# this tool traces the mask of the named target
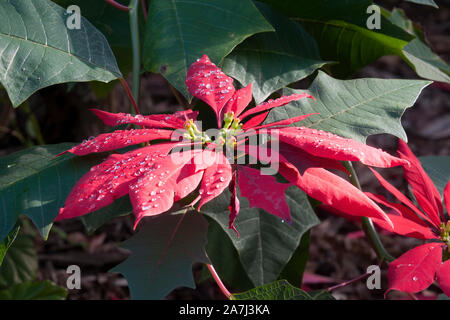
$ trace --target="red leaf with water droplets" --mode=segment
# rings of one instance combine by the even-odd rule
[[[442,263],[437,272],[436,276],[440,287],[447,296],[450,297],[450,260],[448,260],[443,263]]]
[[[434,281],[436,272],[441,265],[442,257],[442,244],[434,243],[428,243],[414,248],[406,252],[397,259],[390,263],[388,272],[389,288],[386,294],[391,290],[395,290],[412,293],[416,293],[429,287]]]
[[[157,161],[165,157],[177,143],[165,143],[137,149],[123,154],[114,154],[109,156],[105,161],[94,167],[80,179],[72,189],[66,200],[63,208],[61,208],[56,220],[66,219],[81,216],[106,206],[112,203],[114,199],[120,198],[128,193],[129,184],[153,169]]]
[[[409,161],[411,165],[409,166],[404,166],[404,172],[406,179],[411,187],[413,192],[416,197],[417,201],[422,208],[435,223],[439,224],[440,220],[440,214],[443,214],[440,194],[432,181],[424,170],[420,162],[411,151],[407,145],[403,140],[399,139],[398,151],[399,157]]]
[[[177,178],[176,185],[174,189],[175,196],[174,197],[174,202],[182,199],[188,195],[196,189],[200,182],[203,176],[203,171],[196,171],[196,167],[193,165],[185,165],[181,171],[179,177]]]
[[[202,58],[193,63],[187,71],[186,84],[191,94],[207,103],[214,111],[217,117],[218,123],[220,123],[220,111],[234,94],[235,93],[235,89],[233,85],[233,79],[224,74],[215,64],[210,61],[208,57],[205,54]]]
[[[327,205],[331,206],[344,213],[356,216],[362,216],[378,218],[391,223],[387,215],[371,200],[360,190],[347,181],[332,173],[322,168],[317,168],[313,167],[305,169],[302,174],[290,163],[282,163],[280,167],[280,173],[291,183],[297,186],[307,194],[313,198]]]
[[[299,100],[305,98],[315,99],[311,95],[304,93],[300,93],[302,94],[295,94],[287,96],[283,96],[277,99],[273,100],[269,100],[260,104],[249,110],[243,113],[238,119],[243,120],[249,116],[258,113],[269,110],[276,107],[280,107],[285,105],[293,101]]]
[[[174,114],[157,114],[144,116],[139,114],[135,115],[124,113],[111,113],[96,109],[91,109],[106,125],[115,126],[122,124],[133,124],[150,128],[168,128],[179,129],[183,128],[185,122],[191,119],[196,120],[199,111],[188,110],[175,112]]]
[[[170,140],[173,131],[160,129],[131,129],[129,130],[117,130],[111,133],[101,134],[89,140],[85,140],[84,142],[60,154],[60,155],[69,152],[80,156],[92,153],[104,152],[118,149],[137,144],[154,140]]]
[[[198,210],[200,210],[203,205],[216,197],[221,194],[224,190],[229,184],[232,178],[232,169],[230,164],[227,158],[223,153],[219,153],[216,158],[216,161],[204,171],[203,179],[200,188],[199,193],[201,198],[199,203]]]
[[[244,166],[238,166],[238,180],[241,196],[246,197],[249,201],[249,208],[255,207],[260,208],[280,218],[289,222],[291,221],[290,210],[286,200],[285,193],[286,189],[292,184],[278,183],[274,176],[266,175],[262,175],[259,170]]]
[[[179,195],[183,192],[177,186],[178,182],[195,174],[195,171],[190,168],[184,170],[185,165],[190,162],[193,156],[193,152],[186,152],[185,156],[175,158],[170,155],[154,164],[154,170],[132,183],[129,190],[130,198],[136,216],[135,227],[144,216],[152,216],[160,214],[170,209],[173,205],[176,191]],[[197,186],[192,186],[190,188],[192,192]],[[193,167],[190,163],[188,166]]]
[[[289,162],[294,165],[297,170],[301,175],[307,168],[320,168],[335,169],[343,172],[349,175],[349,173],[345,167],[338,161],[331,159],[320,157],[315,156],[284,142],[280,142],[279,147],[279,151],[281,156],[279,161],[283,161],[283,157]]]
[[[233,112],[236,117],[240,117],[239,116],[252,100],[252,83],[243,88],[236,91],[234,94],[223,108],[221,113],[222,117],[229,112]]]
[[[321,157],[343,161],[359,161],[364,164],[379,167],[391,167],[399,165],[407,165],[409,161],[392,156],[380,149],[377,149],[351,139],[347,139],[321,130],[312,129],[304,127],[286,127],[278,130],[279,139],[284,142],[300,148],[313,155]]]

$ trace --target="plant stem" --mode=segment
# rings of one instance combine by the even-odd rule
[[[212,265],[210,264],[206,264],[207,267],[211,274],[221,291],[226,297],[227,299],[232,300],[233,300],[232,294],[230,293],[221,280],[219,276]]]
[[[383,245],[375,228],[371,219],[367,217],[362,217],[362,228],[366,236],[369,240],[378,257],[383,261],[391,262],[396,259],[390,255],[387,251]],[[343,164],[350,174],[349,178],[351,183],[356,187],[362,191],[356,172],[353,167],[352,163],[349,161],[344,161]]]
[[[119,78],[120,81],[125,89],[128,96],[132,104],[134,111],[136,114],[140,114],[140,111],[138,106],[128,85],[125,79],[123,78]]]
[[[140,69],[141,65],[140,48],[139,24],[138,17],[138,12],[139,4],[138,0],[131,0],[129,6],[130,28],[131,37],[132,43],[133,63],[132,70],[132,91],[135,101],[139,104],[140,79]]]
[[[141,0],[141,5],[145,21],[147,19],[148,13],[147,4],[146,0]]]
[[[118,3],[116,1],[112,0],[104,0],[108,3],[113,6],[122,11],[129,11],[129,8],[128,7]]]
[[[365,274],[358,276],[358,277],[351,280],[346,281],[331,287],[327,288],[327,291],[330,292],[336,289],[346,286],[364,279],[370,276],[372,274],[370,273],[365,273]]]

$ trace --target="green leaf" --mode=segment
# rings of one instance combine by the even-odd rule
[[[204,218],[198,212],[189,212],[184,214],[166,214],[142,220],[139,232],[130,239],[121,244],[121,247],[130,251],[130,256],[123,262],[111,271],[118,272],[124,275],[128,282],[132,299],[162,299],[174,289],[182,286],[194,288],[195,284],[192,274],[192,263],[197,262],[209,263],[204,248],[206,242],[207,224]]]
[[[246,292],[234,294],[232,295],[235,300],[329,300],[334,299],[329,293],[325,291],[315,292],[312,294],[291,285],[288,281],[284,280],[280,280],[253,289]]]
[[[437,8],[439,8],[437,4],[433,1],[435,0],[404,0],[406,1],[418,4],[426,5],[431,6]]]
[[[0,242],[0,267],[1,267],[3,260],[8,250],[16,238],[19,232],[21,226],[17,225],[16,226],[7,236],[4,240]]]
[[[430,79],[443,82],[450,83],[450,66],[447,64],[440,58],[432,52],[430,48],[425,45],[422,41],[418,39],[414,39],[402,48],[402,52],[413,69],[415,70],[417,74],[423,78]]]
[[[448,75],[449,66],[431,51],[423,42],[416,38],[417,32],[405,29],[405,23],[412,23],[404,17],[400,17],[395,11],[391,13],[381,7],[380,29],[369,30],[366,25],[368,17],[367,8],[374,3],[368,0],[330,1],[326,0],[306,1],[288,0],[284,1],[270,0],[263,0],[272,6],[300,23],[315,39],[319,46],[322,59],[340,62],[331,67],[333,74],[348,77],[361,68],[385,55],[396,55],[402,58],[416,71],[418,75],[427,79],[438,81],[450,82]]]
[[[67,295],[67,291],[63,288],[51,282],[52,281],[44,280],[46,281],[26,282],[14,285],[8,289],[0,291],[0,300],[65,300]]]
[[[388,18],[393,24],[397,26],[420,39],[423,39],[423,32],[421,28],[417,25],[407,18],[406,14],[403,9],[395,8],[391,12],[385,9],[382,9],[382,14]]]
[[[308,259],[309,255],[310,237],[310,230],[308,230],[302,237],[299,245],[295,251],[291,258],[284,268],[280,275],[279,279],[285,279],[290,283],[301,288],[303,275]]]
[[[130,200],[128,196],[124,196],[124,197],[117,199],[111,204],[105,207],[81,217],[80,218],[84,225],[88,234],[92,234],[94,232],[108,221],[112,219],[117,217],[127,215],[133,212],[133,209]]]
[[[4,288],[27,281],[34,280],[36,276],[38,268],[38,259],[33,240],[33,238],[22,232],[20,232],[10,247],[0,267],[0,288]]]
[[[80,30],[66,28],[66,22],[69,17],[65,9],[49,0],[33,0],[27,1],[11,0],[9,1],[0,1],[0,50],[2,57],[0,64],[1,81],[15,107],[19,105],[33,93],[40,89],[57,83],[87,81],[95,80],[108,82],[121,76],[113,54],[104,36],[86,19],[81,18]]]
[[[219,64],[225,56],[231,52],[233,48],[246,38],[256,33],[269,31],[273,31],[272,27],[259,12],[250,0],[235,0],[231,1],[211,0],[154,0],[149,3],[149,14],[146,27],[143,48],[143,60],[145,68],[150,71],[160,73],[177,89],[186,97],[190,97],[185,82],[187,70],[192,63],[206,53],[214,63]]]
[[[83,17],[90,21],[106,38],[114,54],[120,69],[125,76],[132,70],[132,50],[130,32],[129,12],[119,10],[105,1],[77,0],[76,5],[80,7]],[[114,86],[117,85],[118,81],[114,81],[109,83],[95,82],[90,83],[93,90],[98,97],[106,97],[111,91]],[[64,8],[74,4],[74,0],[52,0]],[[142,38],[144,27],[144,23],[140,23],[140,33]],[[141,10],[139,10],[139,20],[143,22],[144,18]],[[117,1],[127,6],[130,1]]]
[[[422,165],[424,169],[430,177],[436,186],[442,196],[445,186],[450,182],[450,156],[426,156],[419,158]],[[446,209],[450,210],[450,208]]]
[[[404,40],[373,31],[363,27],[343,21],[337,20],[331,20],[323,21],[312,18],[301,18],[299,21],[304,28],[313,36],[319,45],[320,51],[322,58],[328,60],[337,61],[340,63],[334,67],[333,72],[345,75],[350,75],[381,57],[385,55],[402,55],[402,49],[408,42]]]
[[[258,4],[257,7],[274,28],[275,32],[260,33],[252,36],[236,47],[224,60],[222,71],[238,80],[244,87],[252,82],[252,90],[256,103],[260,103],[275,91],[304,78],[326,63],[320,57],[318,47],[314,39],[298,24],[278,14],[266,5]]]
[[[234,231],[228,228],[229,214],[228,207],[230,196],[228,191],[223,193],[214,200],[203,206],[202,212],[218,222],[231,240],[239,255],[243,267],[254,285],[262,285],[277,279],[281,272],[292,256],[299,245],[302,235],[308,230],[320,222],[317,218],[309,203],[306,195],[296,187],[291,186],[286,191],[286,199],[291,211],[292,225],[286,223],[277,217],[257,208],[249,208],[249,201],[245,198],[240,196],[240,212],[235,222],[235,226],[239,233],[239,238]],[[221,243],[217,241],[208,245],[208,249],[212,246],[220,246],[214,250],[219,250]]]
[[[32,147],[0,158],[0,240],[4,239],[14,226],[20,214],[24,214],[32,220],[44,238],[46,238],[55,218],[72,188],[81,176],[93,166],[103,160],[104,154],[91,155],[83,157],[79,157],[71,154],[66,154],[56,157],[61,152],[71,148],[74,144],[65,143],[61,144]]]
[[[206,250],[209,258],[216,271],[219,275],[221,279],[227,286],[230,290],[245,291],[254,287],[254,286],[242,265],[239,255],[231,240],[219,223],[205,215],[209,224],[208,229]]]
[[[320,113],[295,124],[295,125],[319,129],[359,141],[364,143],[368,135],[383,133],[392,134],[406,141],[407,137],[401,125],[400,119],[406,108],[412,106],[418,97],[422,89],[430,83],[429,81],[415,80],[397,80],[368,78],[352,80],[337,80],[320,71],[319,74],[306,92],[315,97],[316,101],[309,99],[293,102],[286,106],[273,109],[264,123],[273,122],[297,116],[316,112]],[[282,94],[292,94],[300,90],[286,89]]]

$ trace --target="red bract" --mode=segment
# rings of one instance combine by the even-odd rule
[[[418,207],[374,170],[373,172],[382,185],[396,197],[402,204],[389,202],[382,196],[366,193],[370,198],[379,203],[390,208],[394,212],[387,215],[393,223],[393,227],[377,219],[373,221],[381,227],[401,235],[426,240],[432,240],[433,242],[422,245],[408,251],[390,264],[388,273],[389,283],[389,290],[396,290],[413,293],[424,290],[437,279],[442,289],[446,295],[450,296],[450,260],[442,262],[443,248],[448,251],[450,240],[450,222],[445,216],[443,209],[440,195],[434,184],[424,170],[419,161],[404,142],[400,140],[398,151],[400,158],[408,160],[411,165],[404,168],[405,176],[417,201]],[[448,211],[450,203],[450,180],[444,190],[445,203]]]
[[[268,101],[246,111],[248,105],[252,99],[251,85],[238,90],[234,88],[232,79],[226,75],[209,60],[207,56],[203,56],[188,69],[186,83],[191,94],[209,104],[217,116],[218,129],[215,141],[196,125],[197,112],[190,110],[167,115],[143,115],[113,114],[98,110],[92,111],[108,125],[129,124],[139,125],[142,129],[122,130],[100,135],[67,151],[79,155],[112,150],[151,141],[160,141],[158,143],[121,154],[110,155],[104,162],[94,167],[75,185],[57,219],[69,218],[83,215],[110,204],[113,200],[129,193],[136,217],[136,225],[143,217],[157,215],[169,210],[175,202],[192,195],[192,205],[198,203],[198,209],[219,195],[228,187],[231,191],[229,227],[234,229],[234,221],[239,211],[238,189],[249,201],[251,207],[257,206],[287,221],[291,219],[288,205],[284,196],[286,188],[295,185],[314,198],[350,214],[370,216],[391,223],[388,217],[376,204],[348,182],[325,169],[345,170],[339,161],[344,160],[361,162],[371,166],[390,167],[408,162],[366,145],[319,130],[303,127],[288,127],[292,124],[315,114],[304,115],[268,124],[261,125],[271,109],[283,106],[292,101],[312,97],[305,93],[291,95]],[[264,175],[247,163],[234,163],[247,154],[258,163],[274,165],[289,183],[277,183],[275,177]],[[254,136],[268,136],[266,141],[256,145],[248,144]],[[174,135],[174,130],[181,131]],[[183,142],[176,138],[183,137]],[[231,149],[233,156],[228,156]],[[235,159],[234,152],[238,153]]]

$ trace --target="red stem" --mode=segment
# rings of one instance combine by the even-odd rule
[[[147,8],[146,0],[141,0],[141,4],[144,17],[145,21],[146,20],[148,15]]]
[[[116,2],[117,1],[111,0],[105,0],[107,3],[113,6],[122,11],[126,11],[127,12],[129,11],[129,7],[123,5]]]
[[[230,300],[232,299],[232,295],[225,286],[218,275],[214,268],[211,264],[206,264],[206,265],[209,270],[215,281],[219,287],[222,293]]]
[[[334,290],[343,287],[361,280],[370,276],[373,273],[366,273],[362,275],[355,278],[354,279],[343,282],[334,286],[329,287],[327,290],[329,292],[333,291]]]
[[[136,113],[136,114],[140,114],[140,111],[136,102],[134,98],[130,88],[129,87],[127,83],[124,78],[119,78],[120,81],[124,87],[131,102]]]

